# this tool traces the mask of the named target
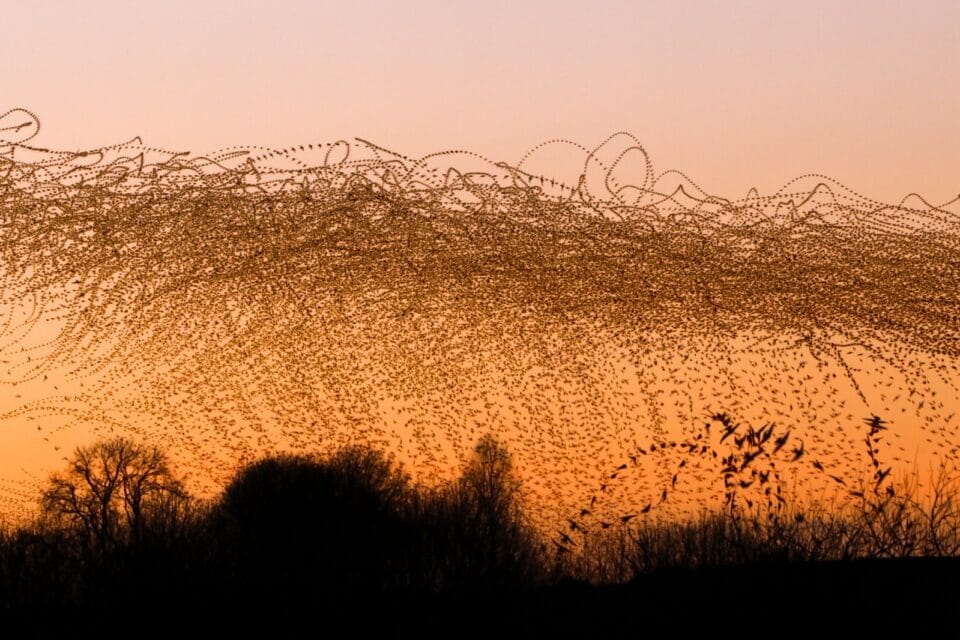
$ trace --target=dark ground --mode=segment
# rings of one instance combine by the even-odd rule
[[[291,603],[218,602],[215,593],[208,599],[184,599],[178,593],[144,606],[121,605],[104,611],[40,612],[6,621],[1,637],[191,637],[200,631],[218,637],[445,637],[602,637],[641,637],[659,630],[673,635],[695,630],[721,635],[771,635],[803,630],[824,634],[839,628],[882,631],[904,628],[912,636],[923,629],[936,630],[946,627],[945,637],[953,635],[960,608],[960,559],[899,559],[820,563],[767,564],[701,569],[661,570],[629,585],[596,587],[574,582],[522,592],[466,593],[416,597],[377,597],[328,602],[327,606],[304,606]]]

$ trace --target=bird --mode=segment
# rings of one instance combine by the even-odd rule
[[[801,444],[793,449],[793,456],[792,461],[795,462],[801,458],[804,454],[804,445],[801,440]]]
[[[789,438],[791,432],[789,431],[782,436],[775,439],[775,445],[772,453],[777,453],[787,442]]]

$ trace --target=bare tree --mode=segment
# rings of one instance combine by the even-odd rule
[[[101,554],[118,542],[124,541],[136,544],[141,541],[150,516],[156,514],[169,521],[171,509],[182,511],[186,494],[180,481],[173,476],[166,455],[157,447],[144,445],[123,437],[96,442],[92,445],[76,449],[66,471],[53,475],[43,493],[41,503],[43,515],[55,525],[71,528],[81,535],[84,542]]]
[[[535,534],[524,517],[521,483],[514,470],[512,457],[506,447],[490,435],[485,435],[477,444],[459,481],[455,486],[456,501],[460,512],[455,519],[468,527],[469,546],[480,566],[481,575],[493,580],[510,579],[511,574],[517,576],[531,569],[535,552]]]
[[[473,455],[464,471],[460,481],[461,488],[470,498],[477,511],[476,515],[483,520],[488,529],[491,540],[507,524],[520,516],[520,484],[514,473],[511,456],[507,449],[491,435],[486,435],[476,444]]]

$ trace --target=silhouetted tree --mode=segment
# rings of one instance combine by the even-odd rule
[[[453,487],[454,521],[460,529],[461,558],[457,561],[468,568],[467,580],[480,584],[518,584],[530,578],[536,566],[536,535],[533,528],[526,522],[521,497],[521,483],[513,468],[512,457],[507,449],[490,434],[479,441],[461,477]]]
[[[48,524],[72,530],[78,534],[82,543],[102,555],[118,542],[140,543],[149,520],[164,528],[173,526],[182,516],[186,509],[187,495],[181,482],[172,474],[167,456],[157,447],[141,444],[126,438],[119,437],[76,448],[66,471],[52,475],[41,499],[42,513]]]

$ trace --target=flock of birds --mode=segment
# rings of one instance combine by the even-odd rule
[[[199,486],[217,487],[238,465],[267,451],[330,449],[357,441],[387,448],[423,481],[454,475],[481,435],[492,431],[509,445],[532,500],[548,520],[582,508],[606,522],[656,511],[666,518],[713,499],[671,452],[688,452],[706,416],[735,415],[749,424],[776,424],[792,433],[788,446],[769,430],[764,450],[792,457],[796,445],[830,470],[857,465],[858,422],[867,414],[887,415],[904,464],[919,446],[946,460],[960,456],[960,375],[960,198],[934,206],[913,193],[898,204],[877,203],[821,175],[800,176],[769,196],[752,191],[736,201],[709,195],[679,171],[655,172],[644,148],[629,134],[617,133],[592,150],[561,139],[542,144],[513,165],[454,150],[412,159],[361,139],[274,149],[238,146],[203,156],[149,147],[139,139],[76,153],[34,146],[40,119],[23,108],[0,113],[0,343],[0,381],[8,394],[0,416],[9,429],[32,429],[59,457],[101,433],[120,432],[164,444]],[[560,146],[582,150],[583,163],[566,182],[537,173],[531,165]],[[42,473],[0,485],[0,510],[15,510],[34,494]],[[806,465],[794,482],[812,482],[824,474]]]
[[[704,512],[690,511],[692,493],[700,495],[714,491],[718,479],[722,499],[719,503],[727,515],[752,523],[793,518],[803,522],[803,511],[795,508],[810,496],[787,483],[789,475],[796,476],[807,464],[833,491],[828,494],[834,505],[850,499],[875,505],[896,496],[892,465],[885,464],[881,448],[890,424],[875,414],[864,420],[862,443],[866,444],[867,474],[858,468],[830,469],[819,459],[809,459],[805,441],[794,435],[794,429],[769,422],[758,428],[737,421],[727,413],[719,412],[708,416],[700,432],[678,441],[654,440],[643,446],[634,444],[627,456],[629,462],[622,463],[600,482],[598,489],[590,498],[589,507],[581,507],[577,514],[564,518],[567,526],[555,529],[552,540],[559,555],[571,553],[586,543],[589,535],[615,527],[630,528],[634,520],[651,518],[660,523],[678,521],[676,512],[663,519],[661,512],[669,499],[686,507],[686,515],[696,517]],[[644,458],[657,455],[673,475],[654,492],[647,486],[648,499],[644,505],[629,513],[622,513],[623,502],[606,500],[616,489],[614,483],[623,475],[642,468]],[[645,493],[634,488],[630,493],[634,498]]]

